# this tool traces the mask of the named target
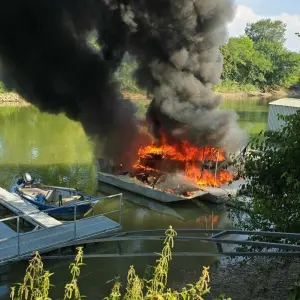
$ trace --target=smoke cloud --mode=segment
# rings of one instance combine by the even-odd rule
[[[18,92],[27,100],[44,111],[55,113],[63,112],[70,118],[80,122],[88,135],[97,138],[103,146],[105,154],[114,158],[120,157],[130,164],[130,150],[134,151],[138,134],[137,130],[136,107],[129,101],[125,100],[120,92],[119,84],[114,78],[114,73],[119,66],[125,53],[128,52],[136,58],[138,65],[135,75],[138,84],[154,96],[147,114],[156,135],[163,129],[174,140],[186,139],[196,145],[220,146],[225,148],[229,145],[236,146],[243,133],[237,126],[235,113],[219,110],[220,98],[212,93],[212,85],[219,82],[222,68],[222,58],[218,47],[226,41],[226,24],[231,21],[234,15],[234,4],[229,0],[54,0],[12,0],[2,2],[0,17],[0,54],[2,70],[5,76],[13,79],[12,83]],[[91,32],[96,32],[101,49],[97,50],[86,41]]]
[[[137,81],[153,95],[153,100],[148,111],[148,119],[153,125],[154,132],[158,138],[161,131],[166,132],[171,139],[180,140],[184,139],[198,146],[205,145],[224,148],[228,151],[235,151],[244,140],[245,134],[236,123],[237,117],[234,112],[225,111],[220,109],[221,98],[212,92],[212,86],[220,82],[223,61],[219,48],[227,41],[227,24],[234,18],[235,6],[232,0],[171,0],[169,1],[130,1],[131,7],[138,30],[130,35],[129,51],[137,57],[139,65],[136,75]]]

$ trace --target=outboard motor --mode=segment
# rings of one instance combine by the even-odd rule
[[[18,185],[24,184],[25,185],[30,185],[32,184],[34,180],[29,173],[25,173],[22,175],[22,179],[21,177],[17,182]]]

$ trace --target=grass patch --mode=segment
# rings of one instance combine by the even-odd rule
[[[257,91],[258,89],[257,87],[251,84],[242,84],[234,81],[224,80],[219,85],[215,85],[213,88],[214,91],[220,93],[229,93],[246,92]]]

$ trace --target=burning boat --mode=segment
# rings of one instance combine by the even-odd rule
[[[196,199],[200,198],[216,203],[222,203],[237,191],[236,181],[237,177],[234,169],[228,167],[228,158],[223,150],[218,148],[204,147],[197,147],[185,140],[175,143],[170,143],[165,135],[161,134],[159,142],[153,140],[150,144],[140,147],[138,151],[137,159],[130,170],[124,170],[122,165],[116,166],[102,159],[99,161],[100,165],[99,181],[162,202],[171,202]]]

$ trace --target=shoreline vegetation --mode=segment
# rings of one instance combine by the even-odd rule
[[[215,89],[215,93],[219,95],[224,99],[235,100],[241,100],[247,98],[256,98],[289,97],[300,97],[300,90],[296,89],[282,89],[274,91],[266,92],[262,92],[258,90],[243,90],[242,88],[234,90],[227,89],[224,87],[219,87]],[[2,92],[0,95],[0,106],[27,106],[32,105],[22,97],[16,92]],[[136,103],[150,103],[150,97],[147,97],[146,93],[140,92],[123,91],[124,97]]]
[[[127,282],[124,286],[119,280],[115,282],[112,288],[109,296],[104,298],[104,300],[138,300],[171,299],[175,300],[184,299],[195,299],[204,300],[211,293],[209,267],[203,266],[200,276],[197,273],[198,281],[193,284],[189,283],[177,290],[168,287],[169,266],[172,259],[172,253],[174,246],[174,238],[178,234],[171,226],[165,232],[165,237],[162,250],[158,257],[150,275],[148,278],[142,278],[137,275],[134,266],[130,266],[127,276]],[[40,255],[37,251],[31,260],[30,260],[22,282],[11,287],[10,300],[44,299],[51,300],[50,295],[52,286],[51,281],[51,276],[55,274],[45,269]],[[64,299],[69,299],[80,300],[86,297],[80,294],[78,280],[80,279],[81,269],[85,264],[83,261],[83,247],[78,247],[74,262],[69,265],[71,276],[71,281],[65,285],[64,294]],[[232,300],[223,294],[214,299],[216,300]]]

